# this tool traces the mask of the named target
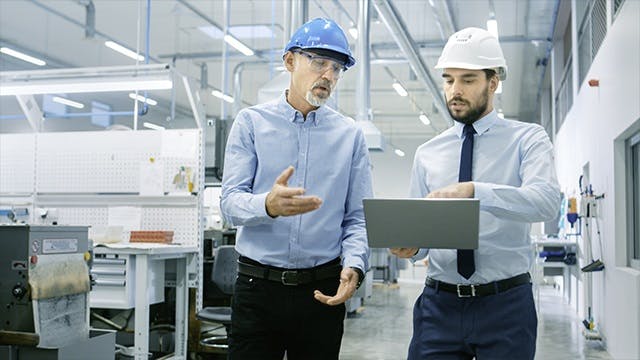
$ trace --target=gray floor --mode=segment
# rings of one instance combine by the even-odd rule
[[[350,316],[345,323],[345,329],[340,358],[344,360],[387,360],[406,359],[406,354],[412,331],[412,310],[414,302],[422,289],[422,285],[402,283],[389,285],[383,284],[374,284],[373,294],[355,316]],[[583,327],[571,308],[563,302],[559,292],[550,287],[541,287],[538,310],[539,323],[536,360],[562,360],[575,359],[594,360],[611,359],[600,341],[586,341],[582,333]]]

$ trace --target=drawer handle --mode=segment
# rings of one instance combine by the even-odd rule
[[[105,279],[96,279],[95,283],[97,287],[98,286],[116,286],[120,287],[125,286],[126,282],[126,280]]]
[[[125,275],[127,270],[123,269],[92,269],[91,272],[92,274],[101,275]]]

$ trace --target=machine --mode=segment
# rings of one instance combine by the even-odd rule
[[[4,309],[0,313],[0,358],[17,359],[55,359],[62,358],[73,359],[77,356],[84,356],[79,349],[91,349],[92,355],[99,341],[104,344],[107,356],[112,359],[115,339],[115,334],[104,334],[105,336],[90,336],[88,317],[90,282],[89,271],[91,256],[89,252],[88,230],[86,226],[0,225],[0,306]]]

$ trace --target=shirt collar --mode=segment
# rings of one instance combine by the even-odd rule
[[[484,133],[499,120],[495,109],[483,117],[477,120],[472,124],[478,136],[482,135]],[[458,137],[461,138],[463,137],[463,131],[465,124],[457,121],[454,121],[455,132]]]
[[[287,94],[289,90],[287,88],[280,97],[278,104],[278,110],[288,121],[293,122],[300,121],[301,123],[303,119],[301,112],[297,110],[290,105],[287,100]],[[307,116],[307,120],[310,120],[314,123],[312,124],[317,126],[319,117],[327,110],[322,106],[317,109],[308,113]]]

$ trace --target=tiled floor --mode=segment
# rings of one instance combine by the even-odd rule
[[[373,294],[355,316],[349,317],[345,323],[345,329],[340,358],[344,360],[395,360],[406,359],[406,354],[412,331],[412,310],[414,302],[422,289],[422,285],[409,283],[391,284],[374,284]],[[539,321],[536,360],[596,360],[611,359],[599,341],[586,341],[582,333],[583,326],[568,305],[563,304],[561,296],[556,290],[543,287],[540,292],[538,312]]]

